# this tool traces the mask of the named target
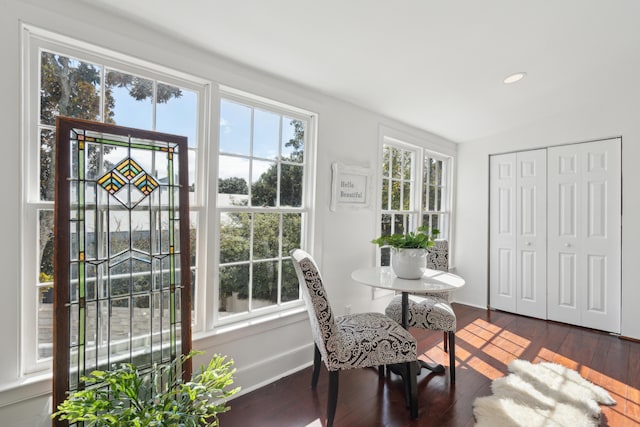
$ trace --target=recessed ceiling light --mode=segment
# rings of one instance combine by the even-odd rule
[[[520,72],[509,75],[505,78],[504,78],[503,82],[506,84],[511,84],[521,80],[522,79],[526,76],[526,72]]]

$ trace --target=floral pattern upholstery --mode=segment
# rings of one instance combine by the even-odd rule
[[[364,313],[341,316],[334,316],[328,301],[317,266],[311,258],[301,256],[306,254],[300,250],[296,250],[292,257],[302,290],[303,297],[308,309],[315,343],[328,370],[332,371],[357,368],[372,367],[383,365],[409,362],[417,360],[417,346],[415,338],[397,323],[381,313]]]
[[[456,328],[456,316],[449,302],[449,292],[434,292],[430,293],[421,293],[419,296],[409,295],[409,301],[407,325],[413,327],[449,332],[450,331],[455,332]],[[427,268],[444,271],[448,271],[448,240],[436,240],[434,246],[430,247],[427,259]],[[401,297],[397,296],[390,302],[385,311],[386,315],[399,322],[401,321]]]
[[[427,268],[436,270],[447,271],[448,269],[448,240],[435,240],[433,246],[428,249]]]
[[[425,297],[413,295],[409,295],[409,300],[407,322],[407,326],[439,331],[452,332],[456,332],[456,316],[449,302],[443,297],[431,295]],[[386,315],[397,322],[401,322],[402,308],[401,296],[399,294],[390,302],[385,311]]]

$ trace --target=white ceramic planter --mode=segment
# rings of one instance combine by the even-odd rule
[[[399,248],[401,249],[392,248],[391,253],[391,266],[393,271],[399,278],[408,279],[419,279],[423,274],[426,267],[426,263],[428,251],[424,249],[409,249]]]

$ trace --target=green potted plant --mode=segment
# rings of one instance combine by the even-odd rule
[[[183,427],[218,426],[218,414],[229,410],[225,400],[236,393],[240,388],[227,389],[233,382],[233,361],[226,361],[226,357],[215,354],[207,366],[202,366],[192,377],[191,381],[186,382],[182,381],[182,365],[188,359],[202,352],[192,352],[187,355],[182,355],[169,364],[161,367],[154,366],[151,372],[142,372],[130,364],[121,364],[111,371],[94,371],[87,377],[82,378],[87,387],[73,393],[58,407],[58,411],[52,414],[52,418],[67,420],[71,423],[83,422],[86,427],[128,426],[145,427]]]
[[[410,232],[402,234],[383,235],[371,241],[381,247],[391,247],[391,266],[394,272],[398,277],[406,279],[419,279],[422,275],[426,266],[426,258],[428,254],[428,248],[434,245],[434,240],[439,234],[439,230],[435,229],[431,229],[427,226],[421,226],[414,232]]]

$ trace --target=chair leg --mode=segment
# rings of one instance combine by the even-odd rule
[[[449,351],[449,359],[450,379],[452,384],[455,383],[455,332],[451,331],[448,334],[450,350]]]
[[[338,391],[339,379],[339,371],[329,371],[329,390],[327,412],[327,427],[332,427],[335,415],[337,404]]]
[[[445,330],[445,332],[443,332],[444,338],[443,337],[444,345],[444,352],[447,353],[448,351],[448,334]]]
[[[382,365],[378,366],[378,371],[379,377],[380,379],[384,379],[385,375],[385,365]]]
[[[417,373],[418,365],[415,361],[406,363],[406,367],[408,378],[404,379],[407,384],[409,397],[408,395],[409,401],[410,415],[412,419],[417,419],[419,410],[418,411],[417,390]]]
[[[317,345],[314,344],[314,365],[313,369],[311,387],[314,388],[317,386],[320,371],[321,361],[321,355]]]

